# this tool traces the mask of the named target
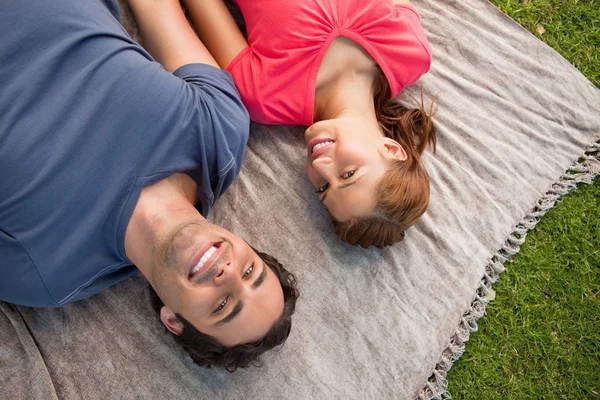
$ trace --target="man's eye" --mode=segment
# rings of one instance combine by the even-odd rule
[[[344,179],[348,179],[355,174],[356,170],[352,170],[347,172],[341,177]]]
[[[325,185],[318,187],[316,191],[318,192],[316,193],[322,193],[326,191],[329,186],[329,185],[327,182]]]
[[[252,266],[248,268],[245,272],[242,277],[242,279],[246,279],[247,278],[252,274],[254,267],[255,266]]]
[[[228,301],[227,297],[223,302],[219,304],[219,305],[215,311],[215,312],[219,312],[220,311],[227,305]]]

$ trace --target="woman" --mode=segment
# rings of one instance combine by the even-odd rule
[[[254,122],[269,124],[302,124],[310,127],[305,131],[308,176],[333,219],[337,235],[348,243],[381,247],[402,240],[405,230],[423,214],[429,203],[429,179],[419,158],[429,143],[435,149],[436,138],[432,121],[423,108],[423,98],[419,109],[407,109],[392,98],[419,79],[430,68],[431,50],[421,26],[419,16],[408,0],[308,0],[292,2],[277,0],[236,0],[247,25],[247,42],[222,0],[183,0],[194,23],[198,35],[220,66],[230,71]]]

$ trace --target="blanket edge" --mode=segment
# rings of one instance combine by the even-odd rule
[[[440,358],[427,381],[417,396],[416,400],[438,400],[451,398],[448,388],[447,374],[455,362],[461,357],[465,350],[465,344],[469,340],[470,334],[478,329],[477,322],[485,313],[487,304],[495,298],[495,292],[492,287],[505,269],[504,264],[520,251],[521,245],[525,242],[527,233],[537,225],[541,217],[554,208],[561,198],[577,189],[579,184],[586,184],[591,185],[600,174],[600,134],[595,141],[587,147],[582,155],[576,159],[565,172],[537,202],[534,207],[515,227],[499,250],[491,257],[468,309],[464,312],[454,333],[449,340],[449,345],[444,349]]]

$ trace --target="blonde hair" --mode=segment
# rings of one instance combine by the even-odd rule
[[[351,244],[357,244],[363,247],[375,246],[382,248],[402,240],[405,235],[404,231],[416,222],[428,207],[430,190],[428,174],[421,162],[421,155],[429,144],[435,154],[436,142],[436,134],[432,119],[434,111],[435,97],[427,112],[424,105],[423,91],[421,89],[421,103],[418,108],[408,108],[398,103],[398,96],[392,99],[386,98],[390,87],[384,75],[380,71],[380,89],[374,101],[377,118],[385,136],[397,141],[406,151],[406,159],[392,162],[378,184],[374,211],[369,215],[342,222],[333,220],[335,230],[339,238]]]

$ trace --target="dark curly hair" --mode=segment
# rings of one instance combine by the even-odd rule
[[[291,317],[295,310],[296,301],[299,295],[295,276],[284,268],[274,257],[253,249],[278,278],[282,287],[284,299],[284,307],[282,316],[277,320],[263,338],[254,342],[228,347],[224,346],[216,339],[199,331],[179,314],[175,315],[183,323],[183,331],[178,335],[172,334],[169,330],[165,330],[174,337],[175,341],[185,349],[196,364],[207,367],[220,366],[233,373],[237,368],[245,368],[251,365],[260,366],[259,356],[265,352],[283,344],[289,335],[292,323]],[[155,311],[160,315],[160,310],[165,304],[149,284],[150,300]]]

